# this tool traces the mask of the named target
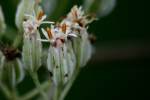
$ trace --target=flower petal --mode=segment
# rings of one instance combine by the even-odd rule
[[[49,37],[47,32],[42,28],[42,30],[41,28],[42,32],[47,39],[49,40]]]

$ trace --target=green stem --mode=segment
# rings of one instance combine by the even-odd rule
[[[59,100],[59,98],[62,92],[62,84],[61,84],[56,87],[55,88],[53,99],[54,100]]]
[[[39,93],[39,90],[37,89],[35,89],[31,91],[20,98],[20,100],[29,100],[35,96]],[[44,90],[48,88],[49,86],[50,88],[50,83],[51,82],[47,81],[42,84],[41,85],[42,90]]]
[[[42,95],[44,100],[48,100],[48,97],[42,88],[39,80],[38,77],[37,73],[33,73],[35,74],[31,74],[33,80],[35,84],[41,95],[41,97]]]
[[[17,94],[16,88],[15,88],[10,92],[8,88],[1,82],[0,83],[0,87],[2,91],[5,95],[5,96],[7,99],[8,100],[20,100],[17,98],[19,98]]]
[[[75,72],[73,76],[69,82],[65,87],[60,96],[59,100],[64,100],[64,99],[72,86],[74,82],[80,71],[79,70]],[[58,99],[57,98],[57,100],[58,100]]]
[[[57,86],[54,92],[53,100],[59,100],[57,99],[58,97],[58,92],[59,90]]]
[[[11,94],[7,87],[1,82],[0,81],[0,86],[1,90],[5,95],[8,100],[12,99],[11,98]]]
[[[17,98],[19,98],[17,94],[16,88],[14,88],[12,92],[12,96],[11,100],[20,100]]]

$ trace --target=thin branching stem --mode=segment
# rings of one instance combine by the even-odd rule
[[[76,71],[71,79],[67,85],[66,85],[61,94],[59,100],[64,100],[64,99],[72,86],[74,82],[80,71],[79,69],[78,71]]]
[[[1,82],[0,81],[0,86],[1,90],[5,95],[8,100],[12,99],[11,98],[11,94],[8,88]]]
[[[48,100],[48,97],[43,89],[42,89],[40,81],[39,81],[37,73],[32,73],[31,76],[33,80],[33,81],[40,93],[43,98],[43,100]]]
[[[20,100],[29,100],[33,98],[35,96],[39,94],[39,90],[36,88],[32,90],[26,94],[21,97]],[[51,82],[47,81],[42,84],[41,85],[42,90],[44,90],[50,87],[50,83]]]

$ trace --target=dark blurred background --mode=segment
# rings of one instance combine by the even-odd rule
[[[89,31],[97,36],[97,41],[95,44],[95,53],[90,61],[85,68],[83,68],[80,74],[75,82],[66,99],[67,100],[136,100],[140,99],[141,100],[145,100],[150,97],[150,91],[149,93],[150,85],[149,79],[150,67],[150,33],[148,30],[148,25],[146,25],[147,21],[147,16],[144,12],[148,13],[150,11],[146,11],[146,6],[142,0],[117,0],[116,6],[112,13],[107,16],[102,18],[98,21],[94,22],[90,27]],[[11,27],[14,27],[14,19],[16,7],[18,0],[0,0],[0,3],[3,7],[5,13],[6,21]],[[58,12],[60,12],[63,14],[56,13],[56,17],[51,17],[52,21],[60,17],[60,15],[65,15],[74,4],[79,4],[83,3],[79,0],[69,0],[70,4],[63,12],[58,7]]]

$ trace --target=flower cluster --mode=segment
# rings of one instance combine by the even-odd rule
[[[50,24],[54,22],[43,21],[46,19],[46,15],[44,15],[43,11],[40,11],[38,15],[36,17],[36,13],[34,12],[33,11],[33,15],[29,15],[27,14],[25,15],[26,19],[25,17],[23,24],[24,32],[25,37],[30,37],[28,36],[32,35],[36,33],[38,28],[41,24],[50,23]]]
[[[38,78],[38,72],[41,67],[45,66],[46,72],[44,76],[46,76],[46,81],[49,85],[51,81],[52,83],[51,90],[50,88],[51,95],[50,99],[55,100],[62,100],[67,92],[73,81],[76,77],[81,68],[81,67],[85,66],[91,57],[93,50],[89,37],[88,31],[88,24],[97,19],[92,16],[86,14],[82,9],[82,7],[74,6],[66,17],[62,21],[58,22],[47,21],[47,17],[40,5],[41,0],[22,0],[19,5],[18,8],[15,21],[19,32],[23,34],[23,45],[21,50],[14,46],[8,47],[4,47],[0,45],[0,86],[4,84],[9,83],[9,87],[11,87],[11,89],[15,89],[20,82],[25,78],[26,72],[30,76],[35,84],[38,91],[41,95],[44,100],[48,100],[48,95],[47,97],[46,92],[41,85],[41,83]],[[0,22],[4,22],[3,15],[0,7]],[[3,32],[5,29],[5,24],[1,24],[0,28]],[[48,49],[43,46],[45,42],[49,45]],[[18,40],[16,37],[15,43],[13,44],[17,44]],[[11,95],[13,96],[9,98],[13,98],[15,96]]]
[[[35,37],[37,42],[46,42],[50,43],[50,45],[47,56],[47,67],[49,71],[51,74],[51,78],[56,86],[60,84],[61,83],[66,84],[68,80],[72,77],[77,67],[84,66],[90,58],[92,54],[92,48],[91,44],[89,40],[89,35],[87,31],[88,27],[88,24],[95,20],[95,18],[85,14],[83,10],[82,11],[82,7],[74,6],[71,10],[71,12],[60,22],[56,22],[56,23],[49,21],[43,21],[46,19],[46,15],[41,11],[36,15],[34,12],[33,15],[26,15],[24,16],[29,18],[23,22],[24,34],[25,38],[29,37],[31,42],[33,36],[34,37]],[[37,37],[34,36],[38,34],[39,34],[38,30],[41,30],[41,32],[45,38]],[[40,25],[45,23],[50,25],[44,28],[42,27],[41,29]],[[24,56],[26,53],[25,51]],[[26,57],[25,60],[27,59]]]
[[[2,8],[0,4],[0,39],[4,37],[0,42],[0,88],[5,95],[8,100],[31,100],[32,98],[40,100],[63,100],[81,69],[85,66],[92,56],[93,52],[93,48],[92,44],[95,39],[88,31],[89,26],[88,25],[95,20],[98,20],[92,15],[87,14],[84,12],[94,13],[102,17],[109,13],[114,6],[116,0],[101,0],[97,1],[91,0],[83,0],[83,6],[85,11],[83,11],[82,7],[74,6],[64,19],[60,21],[56,22],[49,21],[48,19],[51,15],[54,16],[52,12],[56,12],[56,16],[65,9],[68,0],[65,1],[61,0],[20,0],[16,13],[15,22],[17,30],[6,26]],[[25,87],[19,87],[22,85],[24,85],[25,81],[28,81],[28,84],[34,82],[35,88],[31,91],[30,89],[27,93],[19,91]],[[62,6],[57,11],[55,5],[62,3]],[[29,82],[28,80],[24,80],[27,75],[33,80]],[[8,42],[7,44],[6,38],[8,38]],[[11,32],[12,35],[7,34]],[[20,86],[17,85],[21,84]]]

